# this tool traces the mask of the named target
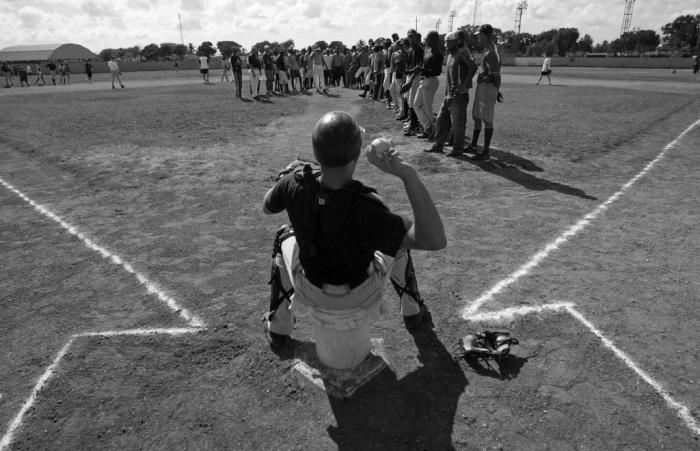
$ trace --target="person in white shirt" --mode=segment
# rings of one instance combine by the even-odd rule
[[[200,73],[202,74],[203,80],[205,85],[209,85],[212,84],[209,80],[209,57],[207,56],[201,56],[199,57],[200,63]]]
[[[541,81],[543,76],[547,76],[548,81],[548,85],[551,85],[551,55],[547,54],[545,54],[541,72],[540,76],[536,84],[539,85],[540,81]]]
[[[122,88],[126,87],[125,86],[120,79],[121,73],[119,67],[117,63],[114,59],[114,57],[112,57],[107,64],[112,76],[112,89],[115,89],[114,81],[117,80]]]

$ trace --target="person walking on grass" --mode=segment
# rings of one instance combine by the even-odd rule
[[[313,67],[313,73],[314,83],[316,87],[316,91],[320,93],[327,91],[325,80],[324,72],[327,68],[325,60],[322,52],[318,46],[314,46],[311,56]]]
[[[63,71],[65,84],[70,85],[71,83],[71,69],[70,65],[67,61],[63,66]]]
[[[111,57],[107,64],[111,74],[112,84],[112,89],[115,89],[115,80],[119,82],[121,88],[125,88],[125,86],[121,80],[121,72],[119,67],[113,56]]]
[[[93,76],[92,65],[89,60],[85,60],[85,72],[88,79],[88,83],[93,83],[92,76]]]
[[[37,74],[37,77],[35,81],[35,85],[39,86],[43,86],[46,85],[45,79],[44,79],[42,71],[41,66],[38,62],[35,66]],[[41,81],[41,84],[39,84],[39,81]]]
[[[265,78],[266,93],[269,97],[273,93],[274,89],[274,82],[276,71],[269,45],[265,45],[262,55],[262,62]]]
[[[4,88],[11,88],[14,84],[12,78],[12,70],[8,64],[6,63],[8,62],[2,62],[0,66],[0,71],[1,71],[3,75],[5,80],[5,84]]]
[[[222,61],[222,73],[221,80],[219,80],[223,83],[224,81],[228,82],[232,82],[231,81],[229,77],[229,72],[231,69],[231,65],[230,58],[224,57]]]
[[[489,158],[490,152],[490,144],[493,134],[494,112],[496,102],[502,102],[503,98],[500,92],[501,83],[500,68],[500,57],[494,39],[492,25],[486,24],[480,27],[479,34],[479,39],[484,49],[480,72],[477,78],[477,86],[473,105],[472,114],[474,121],[474,128],[471,143],[465,151],[470,152],[476,152],[476,148],[483,124],[484,132],[484,143],[482,151],[474,156],[473,160],[484,160]]]
[[[47,64],[46,63],[46,67],[49,71],[52,83],[55,87],[56,83],[56,73],[57,67],[56,63],[52,60],[49,60]]]
[[[547,53],[543,55],[544,58],[542,66],[541,73],[538,80],[535,84],[539,85],[541,80],[542,80],[543,76],[546,76],[548,80],[548,85],[551,85],[551,76],[550,78],[551,72],[551,54]]]
[[[317,123],[311,137],[313,152],[321,167],[320,173],[313,174],[310,164],[285,174],[266,194],[263,203],[263,213],[268,214],[287,212],[291,226],[283,226],[277,233],[274,242],[269,310],[263,316],[265,336],[273,350],[289,344],[295,320],[294,309],[297,304],[313,308],[317,315],[329,310],[361,311],[370,318],[384,313],[382,298],[384,288],[390,280],[400,299],[400,310],[405,327],[412,330],[420,327],[429,314],[419,292],[409,249],[438,250],[445,247],[446,239],[442,220],[416,169],[405,161],[387,140],[377,139],[366,148],[366,156],[369,162],[385,173],[397,177],[402,181],[413,210],[414,221],[393,212],[375,191],[353,178],[361,154],[362,131],[350,114],[340,111],[326,113]]]
[[[20,87],[24,87],[26,83],[26,87],[30,87],[26,66],[21,66],[18,72]]]
[[[209,79],[209,69],[210,71],[209,62],[209,57],[204,55],[199,56],[200,68],[200,73],[202,74],[204,85],[210,85],[212,84]]]
[[[461,155],[464,149],[469,97],[469,90],[472,86],[472,78],[478,69],[458,32],[451,32],[444,38],[448,54],[447,58],[445,96],[437,116],[434,143],[426,152],[442,153],[445,142],[451,131],[453,150],[446,155],[452,157]]]

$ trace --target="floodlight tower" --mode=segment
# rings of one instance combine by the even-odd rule
[[[454,9],[450,14],[449,16],[448,25],[448,33],[451,33],[453,30],[454,20],[457,15],[457,13]]]
[[[625,0],[625,7],[621,29],[620,34],[621,35],[629,31],[630,30],[633,11],[633,7],[636,0]]]
[[[514,28],[516,35],[520,35],[522,20],[522,16],[523,12],[527,9],[528,5],[527,1],[520,1],[516,9],[515,20],[515,26]]]
[[[180,32],[181,44],[184,45],[184,36],[182,26],[181,15],[182,14],[178,13],[179,30]]]
[[[440,33],[439,32],[439,28],[441,23],[441,19],[439,17],[436,21],[436,32]]]
[[[481,24],[481,0],[474,0],[474,5],[473,26],[476,27],[476,26]]]

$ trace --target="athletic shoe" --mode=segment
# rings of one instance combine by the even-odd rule
[[[422,323],[428,313],[427,307],[423,304],[421,304],[419,313],[413,315],[405,316],[403,317],[405,326],[408,330],[418,328]]]
[[[440,146],[436,144],[434,145],[428,149],[424,149],[423,152],[430,153],[443,153],[443,148]]]
[[[471,153],[476,154],[478,150],[477,148],[478,147],[471,144],[469,144],[465,149],[464,147],[463,152],[467,153]]]
[[[447,153],[446,155],[449,157],[457,157],[463,155],[463,151],[458,149],[453,149],[453,150]]]
[[[472,160],[477,160],[475,161],[484,160],[488,160],[490,155],[490,151],[487,149],[485,149],[481,152],[472,157]]]
[[[266,319],[264,319],[264,330],[265,336],[271,348],[277,349],[285,345],[290,339],[289,335],[284,335],[273,332],[269,329],[269,321]]]

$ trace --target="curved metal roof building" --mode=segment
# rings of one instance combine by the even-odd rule
[[[95,54],[88,49],[78,44],[67,43],[65,44],[24,45],[20,46],[13,46],[0,49],[0,61],[15,62],[43,61],[48,60],[72,60],[95,59],[99,58]]]

